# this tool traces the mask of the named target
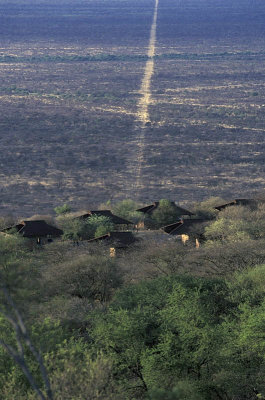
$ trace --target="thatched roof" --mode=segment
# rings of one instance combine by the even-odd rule
[[[86,219],[94,215],[103,216],[108,217],[113,224],[118,225],[133,225],[133,223],[132,222],[120,217],[113,214],[112,214],[111,210],[90,210],[76,216],[75,218],[84,219]]]
[[[126,247],[136,242],[137,240],[132,233],[133,232],[128,232],[124,231],[120,232],[116,231],[118,232],[110,232],[106,234],[96,238],[88,240],[88,242],[106,241],[108,245],[112,245],[115,247],[119,248]]]
[[[149,205],[136,210],[136,211],[141,212],[145,214],[152,214],[158,207],[160,202],[156,201],[155,202]],[[181,216],[182,216],[186,215],[191,216],[195,214],[179,206],[174,202],[170,202],[170,203],[174,208],[177,214]]]
[[[205,226],[207,226],[211,221],[212,220],[200,219],[185,219],[183,220],[177,221],[176,223],[168,225],[162,228],[165,232],[171,235],[180,235],[184,234],[189,235],[195,233],[196,231],[200,231],[204,230]]]
[[[239,206],[237,205],[243,206],[256,207],[259,202],[258,200],[254,199],[235,199],[230,202],[224,204],[216,207],[214,208],[220,211],[230,206]]]
[[[14,226],[8,227],[10,228],[6,228],[2,231],[7,233],[10,231],[14,230],[16,231],[23,236],[28,238],[37,237],[48,237],[46,236],[58,237],[62,235],[63,231],[53,226],[49,225],[43,220],[25,220]]]

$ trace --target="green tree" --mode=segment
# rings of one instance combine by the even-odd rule
[[[217,217],[219,212],[215,207],[225,203],[227,202],[223,199],[219,197],[211,197],[203,201],[193,204],[193,211],[197,218],[213,219]]]
[[[256,208],[252,209],[245,206],[235,206],[229,207],[219,212],[216,221],[211,224],[206,230],[206,237],[210,240],[233,241],[238,241],[244,239],[260,239],[265,238],[265,207],[263,203]]]
[[[10,293],[12,297],[18,303],[22,302],[24,305],[31,297],[32,301],[36,291],[35,287],[39,274],[37,269],[33,267],[32,252],[28,240],[22,237],[19,234],[15,233],[11,235],[0,235],[0,283],[4,285]],[[1,296],[0,297],[0,301],[4,301]]]
[[[233,279],[227,279],[227,284],[230,292],[230,296],[231,300],[238,305],[242,304],[246,304],[252,307],[254,307],[262,304],[265,294],[265,264],[255,266],[250,266],[242,271],[236,271],[233,276]]]
[[[86,220],[86,225],[88,229],[89,232],[91,232],[91,236],[96,237],[101,236],[109,232],[114,231],[115,227],[110,218],[106,216],[100,215],[93,215]]]
[[[166,306],[159,312],[160,332],[158,343],[152,348],[147,349],[142,359],[143,373],[148,389],[169,388],[173,389],[179,381],[192,381],[203,399],[211,399],[215,391],[219,391],[217,387],[212,388],[212,379],[218,367],[215,357],[216,352],[222,342],[220,335],[220,322],[229,309],[229,303],[222,297],[226,292],[225,285],[220,281],[195,280],[188,282],[181,282],[175,285],[173,291],[169,294]]]
[[[171,277],[161,278],[122,290],[117,295],[107,313],[97,316],[92,334],[96,345],[103,350],[113,359],[116,372],[119,376],[126,380],[126,387],[129,394],[127,398],[142,398],[146,392],[154,393],[161,391],[168,391],[168,398],[181,381],[191,381],[191,386],[196,387],[204,400],[210,398],[212,392],[212,377],[216,371],[215,354],[220,344],[219,326],[224,315],[228,314],[230,303],[226,300],[227,292],[225,282],[199,279],[188,277]],[[183,393],[182,399],[186,398]]]
[[[246,231],[246,222],[243,220],[236,220],[238,221],[229,220],[226,218],[220,217],[211,224],[205,228],[205,236],[208,241],[232,242],[236,242],[244,240],[250,239],[250,237]]]
[[[199,392],[199,389],[194,382],[190,381],[186,380],[188,381],[179,381],[174,388],[170,390],[162,389],[154,389],[149,391],[148,394],[148,400],[203,400],[203,398]]]
[[[77,241],[81,240],[87,236],[92,238],[92,232],[87,232],[88,228],[87,230],[86,222],[77,218],[74,218],[70,215],[66,215],[64,214],[57,217],[57,223],[59,227],[63,230],[63,234],[62,238],[65,240],[70,240]]]
[[[115,400],[122,399],[118,393],[113,374],[112,361],[101,353],[96,354],[92,356],[89,346],[80,338],[77,340],[74,338],[61,343],[53,352],[46,355],[45,360],[51,376],[51,385],[52,389],[55,394],[55,400],[75,399],[76,400],[90,399],[99,400]]]
[[[77,241],[81,240],[90,239],[96,236],[100,236],[104,234],[114,230],[114,226],[109,217],[98,215],[93,215],[86,219],[75,218],[71,215],[62,215],[57,218],[57,222],[60,227],[63,231],[63,239]]]
[[[159,204],[157,208],[152,214],[151,218],[157,228],[158,227],[168,225],[177,221],[180,215],[179,214],[174,206],[169,200],[163,199],[159,201]]]
[[[65,204],[61,205],[63,206],[58,206],[54,208],[54,210],[57,216],[59,215],[63,215],[68,213],[71,212],[71,207],[65,203]]]
[[[215,385],[223,388],[229,398],[238,398],[244,400],[264,399],[265,393],[265,342],[264,338],[265,320],[265,303],[264,300],[260,304],[255,306],[245,303],[241,303],[234,311],[233,319],[227,319],[222,325],[222,331],[223,343],[215,357],[219,360],[219,370],[215,377]]]
[[[27,331],[19,311],[12,305],[12,309],[4,313],[4,318],[0,318],[0,343],[3,347],[0,347],[1,364],[0,369],[0,390],[5,399],[20,398],[24,399],[29,398],[28,393],[31,399],[42,398],[52,399],[49,380],[43,357],[38,349],[41,349],[42,354],[54,350],[59,343],[64,341],[67,337],[61,326],[57,323],[47,320],[33,325],[29,332]],[[47,397],[40,394],[45,391]],[[5,323],[9,321],[9,326]]]
[[[260,239],[265,238],[265,203],[260,203],[257,208],[246,214],[247,225],[246,230],[249,235],[254,239]]]
[[[143,217],[142,213],[135,211],[140,207],[139,203],[129,199],[126,199],[122,201],[115,204],[112,208],[113,213],[116,215],[126,219],[136,224],[137,223],[143,219]]]

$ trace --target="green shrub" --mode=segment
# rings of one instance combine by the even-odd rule
[[[63,206],[58,206],[54,208],[54,212],[55,211],[57,216],[60,215],[69,213],[71,210],[70,206],[65,203],[66,204],[61,205]]]
[[[151,218],[154,223],[156,227],[159,227],[171,224],[177,221],[180,215],[170,201],[166,199],[159,200],[159,204],[152,214]]]

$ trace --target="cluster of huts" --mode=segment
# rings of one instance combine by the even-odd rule
[[[94,210],[76,214],[74,218],[85,220],[95,215],[108,217],[111,222],[115,226],[115,230],[106,234],[86,241],[90,243],[97,242],[103,242],[110,246],[110,253],[115,256],[115,249],[126,248],[140,239],[144,237],[143,232],[148,231],[145,222],[159,206],[159,202],[156,201],[135,211],[143,214],[142,221],[135,225],[130,221],[113,214],[110,210]],[[170,202],[179,218],[175,222],[169,225],[161,227],[159,231],[165,240],[169,237],[175,236],[176,238],[181,240],[184,244],[188,241],[193,241],[197,248],[203,239],[203,233],[206,226],[210,223],[210,219],[204,219],[196,218],[194,213],[177,205],[175,202]],[[24,237],[30,239],[38,244],[43,244],[51,242],[56,238],[60,238],[63,234],[62,230],[49,224],[43,220],[24,220],[13,226],[8,227],[2,230],[2,234],[11,234],[15,232]],[[228,207],[240,205],[254,208],[257,204],[257,200],[249,199],[235,199],[230,202],[215,207],[215,209],[220,211]]]

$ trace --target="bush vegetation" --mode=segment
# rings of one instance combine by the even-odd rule
[[[255,210],[240,206],[228,208],[218,213],[205,230],[205,242],[197,249],[191,245],[183,245],[175,241],[156,243],[145,241],[135,247],[117,255],[114,259],[109,257],[107,248],[103,245],[81,242],[79,247],[73,246],[70,241],[55,242],[41,249],[28,247],[28,240],[15,235],[0,235],[1,261],[1,295],[0,342],[18,348],[17,336],[9,317],[15,315],[2,290],[7,289],[27,326],[32,343],[41,352],[55,399],[146,400],[250,400],[265,398],[264,371],[265,347],[264,339],[265,293],[265,251],[264,206],[260,205]],[[19,366],[0,345],[0,397],[7,399],[33,399],[37,396]],[[24,351],[25,360],[41,390],[45,393],[45,388],[38,363],[26,345]],[[112,207],[119,216],[128,217],[133,211],[134,203],[125,201]],[[196,206],[210,217],[208,205],[214,203],[212,199]]]
[[[68,240],[72,240],[78,242],[79,240],[90,239],[101,236],[113,230],[114,230],[114,225],[111,221],[109,217],[100,215],[93,215],[86,219],[82,219],[74,217],[70,214],[63,213],[57,217],[57,223],[59,227],[64,231],[63,239]]]

